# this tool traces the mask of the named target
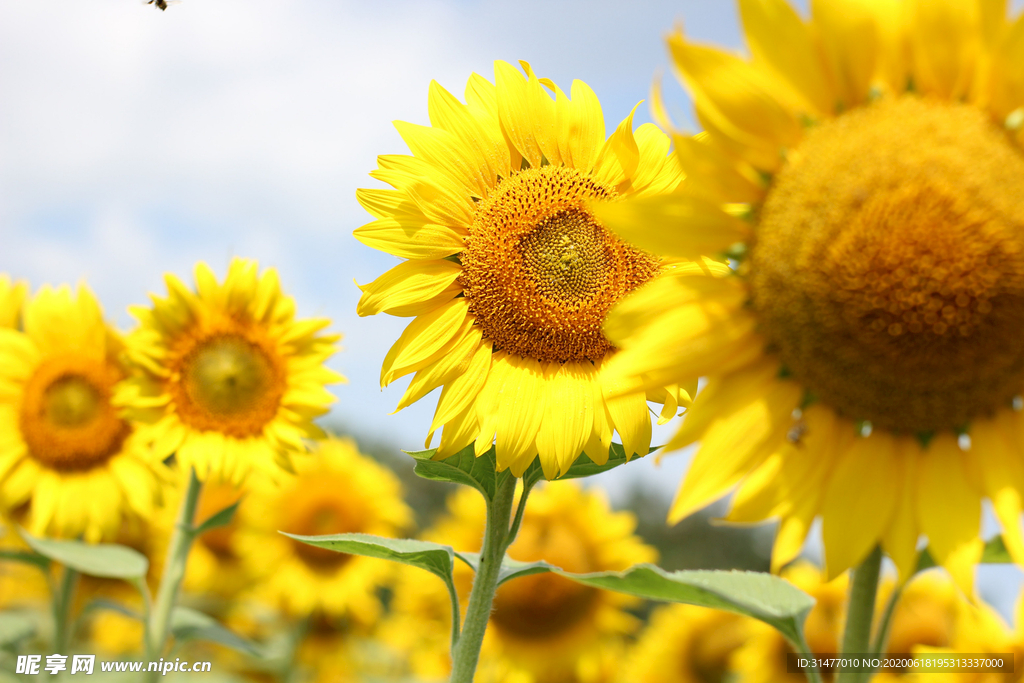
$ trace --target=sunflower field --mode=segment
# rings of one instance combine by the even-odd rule
[[[649,100],[618,112],[581,78],[559,83],[525,60],[458,72],[456,91],[424,78],[416,97],[380,79],[418,77],[419,59],[448,73],[459,44],[430,38],[431,27],[488,19],[493,4],[401,3],[399,12],[324,6],[296,33],[288,7],[156,1],[74,8],[74,22],[51,8],[0,6],[0,82],[10,83],[9,162],[0,167],[4,248],[0,261],[0,683],[33,680],[312,683],[992,683],[1024,680],[1024,267],[1024,7],[1004,0],[736,0],[741,50],[698,37],[680,22],[661,37],[674,78],[629,73]],[[103,54],[105,74],[231,102],[237,114],[211,128],[188,112],[153,128],[178,130],[177,144],[98,124],[82,109],[82,130],[54,128],[31,94],[50,90],[29,77],[49,48],[59,55]],[[153,225],[171,225],[158,249],[141,228],[107,221],[91,232],[100,249],[74,254],[74,231],[41,243],[76,197],[106,192],[112,168],[162,181],[146,187]],[[323,198],[310,189],[366,141],[350,129],[341,149],[300,131],[307,126],[341,127],[354,110],[361,121],[412,112],[394,125],[399,153],[377,148],[355,184],[329,176]],[[630,28],[646,9],[600,4],[573,29],[544,24],[568,45],[616,11],[622,22],[589,58],[631,64]],[[197,216],[236,220],[260,257],[198,253],[224,236]],[[206,69],[220,60],[279,80],[222,95]],[[153,81],[123,56],[153,43],[210,60],[160,64]],[[359,49],[298,79],[288,56],[313,65],[321,45],[384,43],[397,51]],[[74,59],[39,72],[77,74],[52,91],[88,103]],[[322,111],[296,104],[334,84],[362,85]],[[175,176],[115,161],[139,146],[142,158],[181,165]],[[145,270],[147,280],[124,309],[104,302]],[[324,200],[329,225],[303,233],[305,210]],[[531,5],[490,36],[516,35],[541,7]],[[357,221],[332,214],[339,193],[361,206]],[[681,15],[723,21],[722,8],[690,4]],[[238,192],[241,219],[215,207],[222,192]],[[108,174],[75,161],[109,154]],[[65,38],[27,39],[32,22]],[[99,98],[119,102],[139,89],[124,87]],[[51,184],[57,187],[36,210],[29,199]],[[149,264],[180,265],[157,280]],[[301,109],[298,129],[275,125]],[[86,278],[69,266],[95,258]],[[66,194],[64,172],[85,184]]]

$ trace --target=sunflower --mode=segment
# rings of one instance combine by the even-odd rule
[[[330,322],[323,318],[295,320],[295,301],[282,293],[276,270],[268,268],[260,275],[256,262],[234,258],[222,285],[204,262],[195,267],[196,294],[170,273],[164,278],[170,295],[163,299],[152,295],[153,308],[133,307],[131,311],[141,324],[129,339],[129,357],[139,372],[121,384],[115,398],[131,418],[142,424],[138,430],[151,442],[155,455],[163,460],[173,454],[184,471],[194,468],[199,479],[222,479],[237,485],[253,470],[272,476],[291,467],[290,454],[304,451],[303,438],[322,435],[311,419],[325,413],[334,398],[323,386],[345,379],[323,365],[334,352],[339,335],[320,334]]]
[[[498,588],[481,655],[478,680],[512,680],[522,683],[602,681],[608,668],[600,655],[602,650],[614,650],[640,623],[624,610],[637,602],[632,597],[582,586],[554,574],[539,574],[512,580]],[[611,511],[602,493],[583,489],[573,482],[550,483],[532,493],[516,540],[508,551],[509,557],[523,561],[546,560],[555,565],[577,573],[623,570],[637,563],[655,561],[657,552],[632,534],[637,522],[631,513]],[[420,571],[405,571],[396,585],[391,626],[384,629],[384,637],[398,648],[408,652],[414,673],[421,678],[447,678],[450,613],[448,593],[440,582],[431,580]],[[423,538],[469,552],[479,551],[486,518],[485,504],[477,493],[467,489],[457,491],[448,501],[449,514],[424,534]],[[457,562],[454,575],[463,609],[466,605],[473,578],[472,570]]]
[[[674,604],[660,607],[652,614],[649,624],[641,635],[626,667],[624,680],[628,683],[724,683],[731,678],[731,661],[734,654],[747,641],[751,620],[732,613],[688,605]]]
[[[0,328],[18,328],[20,319],[22,306],[28,290],[26,283],[22,282],[12,282],[9,276],[5,274],[0,274]]]
[[[610,314],[604,331],[621,352],[606,366],[606,382],[638,380],[649,387],[706,376],[707,384],[670,446],[702,443],[669,516],[679,520],[738,486],[731,517],[737,520],[781,519],[773,561],[776,569],[797,556],[813,518],[822,517],[827,567],[833,577],[862,560],[880,543],[906,577],[913,570],[919,534],[927,534],[932,553],[967,584],[980,552],[981,497],[991,497],[1013,557],[1024,564],[1020,517],[1024,477],[1019,436],[1024,425],[1024,347],[1017,341],[1024,318],[1024,78],[1024,20],[1007,21],[1003,3],[980,0],[811,0],[811,20],[805,21],[783,0],[740,0],[739,5],[752,58],[748,60],[673,35],[668,44],[705,131],[693,138],[675,135],[676,157],[688,177],[678,193],[605,207],[597,213],[622,237],[653,252],[680,257],[703,253],[728,255],[730,266],[708,274],[676,272],[659,279]]]
[[[115,535],[126,517],[150,517],[159,501],[161,480],[165,475],[161,465],[152,463],[136,430],[120,416],[110,400],[115,386],[127,373],[119,358],[123,346],[119,335],[104,322],[99,302],[84,284],[73,294],[69,287],[44,288],[23,306],[24,331],[0,327],[0,503],[34,534],[84,538],[92,543]]]
[[[983,602],[971,603],[962,600],[958,601],[958,608],[952,641],[944,646],[935,647],[925,644],[914,648],[914,654],[946,656],[959,653],[977,655],[1012,655],[1014,662],[1012,674],[989,672],[929,672],[920,679],[938,683],[1008,683],[1022,680],[1024,676],[1024,595],[1017,597],[1015,628],[1008,626],[1000,615]]]
[[[365,625],[374,622],[382,609],[376,590],[388,581],[391,565],[385,561],[321,549],[288,538],[279,531],[300,535],[319,535],[339,533],[363,533],[394,537],[412,525],[412,512],[403,501],[400,481],[392,472],[360,452],[351,439],[332,439],[318,442],[315,461],[299,461],[296,476],[275,484],[264,477],[253,481],[242,512],[240,527],[235,533],[234,546],[251,575],[255,577],[254,593],[265,601],[281,607],[289,616],[306,616],[318,610],[332,617],[346,616]]]
[[[617,431],[629,456],[647,454],[652,433],[646,398],[664,403],[662,420],[670,419],[694,392],[673,384],[641,390],[600,381],[598,372],[615,350],[600,330],[606,313],[615,302],[671,265],[622,242],[593,217],[591,204],[672,190],[682,175],[668,156],[669,139],[650,123],[632,131],[632,112],[606,141],[601,107],[591,88],[574,80],[570,99],[550,79],[539,79],[524,61],[525,79],[511,64],[495,62],[495,86],[476,73],[468,80],[465,105],[433,81],[427,104],[432,127],[395,123],[414,155],[382,155],[372,176],[396,189],[360,189],[356,198],[377,219],[355,231],[355,237],[367,245],[406,260],[363,287],[357,311],[364,316],[382,312],[414,318],[384,358],[381,386],[415,372],[397,410],[408,406],[443,385],[426,445],[443,425],[437,458],[453,454],[475,441],[478,456],[495,442],[498,467],[520,476],[538,455],[546,478],[563,473],[584,450],[596,462],[606,462],[613,431]]]

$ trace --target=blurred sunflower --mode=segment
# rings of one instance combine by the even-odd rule
[[[916,654],[947,655],[953,653],[981,655],[1012,654],[1014,660],[1013,673],[977,672],[929,672],[920,679],[938,683],[1009,683],[1024,679],[1024,594],[1018,597],[1015,613],[1016,628],[1012,628],[1006,624],[1001,616],[983,602],[972,603],[962,600],[958,600],[956,621],[952,642],[941,646],[930,646],[926,644],[913,648]]]
[[[18,328],[20,320],[23,303],[28,291],[27,283],[21,282],[12,282],[9,276],[5,274],[0,274],[0,328]]]
[[[253,594],[284,610],[290,616],[304,617],[318,610],[333,618],[345,616],[365,625],[374,622],[382,607],[376,590],[388,581],[392,566],[387,561],[330,551],[290,539],[279,531],[302,535],[321,535],[339,533],[363,533],[394,537],[412,525],[413,514],[403,501],[400,481],[391,471],[359,452],[351,439],[331,439],[318,442],[315,459],[297,462],[297,475],[274,484],[265,478],[254,479],[244,506],[239,529],[235,533],[234,546],[254,579]]]
[[[162,465],[152,463],[141,437],[110,402],[115,386],[127,373],[119,358],[123,347],[120,336],[104,322],[100,305],[90,290],[82,284],[75,294],[66,286],[55,289],[45,287],[23,306],[23,331],[0,327],[0,506],[12,512],[33,534],[84,538],[91,543],[116,535],[126,517],[150,517],[159,501]]]
[[[747,641],[751,620],[732,613],[687,605],[675,604],[660,607],[652,613],[649,623],[641,635],[624,670],[626,683],[725,683],[731,678],[731,661],[734,654]]]
[[[677,158],[688,177],[679,193],[603,207],[597,214],[623,238],[655,253],[687,258],[699,253],[728,253],[735,269],[715,276],[668,274],[611,313],[604,331],[621,350],[606,369],[609,383],[639,378],[648,388],[708,376],[707,386],[670,446],[674,448],[702,442],[670,515],[677,521],[738,486],[734,519],[782,518],[773,561],[777,569],[797,555],[813,518],[821,514],[828,571],[833,576],[858,563],[880,543],[907,577],[913,568],[918,537],[927,534],[934,555],[967,583],[980,549],[981,497],[991,497],[1015,560],[1024,564],[1021,523],[1024,350],[1018,339],[1024,316],[1024,159],[1020,148],[1024,118],[1024,19],[1007,20],[1005,2],[981,0],[812,0],[808,22],[783,0],[739,0],[751,61],[673,35],[668,44],[706,132],[692,138],[676,135]]]
[[[664,403],[663,420],[673,417],[681,403],[686,406],[696,386],[671,384],[642,390],[601,381],[598,371],[615,351],[600,329],[609,307],[670,264],[623,243],[594,218],[590,204],[672,190],[682,175],[667,155],[670,140],[650,123],[632,131],[632,112],[606,141],[601,107],[592,89],[574,80],[570,99],[550,79],[539,79],[524,61],[525,78],[510,63],[495,62],[495,86],[475,73],[466,86],[466,105],[432,81],[427,105],[432,126],[395,123],[414,155],[382,155],[372,176],[395,190],[360,189],[356,198],[377,219],[355,231],[355,237],[365,244],[406,260],[362,288],[357,311],[362,316],[384,313],[414,318],[384,358],[381,386],[416,372],[397,409],[404,408],[444,385],[426,443],[444,425],[437,457],[450,455],[475,442],[478,456],[495,442],[498,466],[520,476],[538,455],[546,478],[562,474],[584,450],[595,462],[606,462],[613,431],[618,432],[628,455],[647,454],[652,433],[646,398]]]
[[[303,438],[322,435],[311,420],[325,412],[334,399],[324,385],[345,380],[323,364],[334,353],[339,335],[320,333],[330,322],[323,318],[295,320],[295,301],[282,293],[276,269],[267,269],[260,276],[256,262],[234,258],[222,285],[204,262],[195,267],[196,294],[170,273],[164,278],[170,295],[163,299],[152,296],[153,308],[133,307],[131,311],[141,325],[129,338],[128,356],[139,372],[121,384],[115,398],[140,425],[139,430],[152,444],[156,456],[162,459],[174,454],[184,472],[194,467],[199,479],[223,479],[237,485],[253,470],[273,476],[283,469],[291,471],[290,454],[304,451]]]
[[[481,655],[478,679],[526,683],[602,681],[609,670],[601,656],[602,650],[614,649],[624,636],[636,630],[640,622],[624,610],[637,603],[636,598],[583,586],[553,574],[539,574],[512,580],[498,588]],[[657,552],[632,534],[637,522],[630,512],[613,512],[600,492],[583,490],[573,482],[550,483],[532,493],[516,540],[507,552],[510,557],[521,561],[543,560],[577,573],[623,570],[637,563],[655,561]],[[397,647],[408,652],[414,673],[423,678],[446,678],[450,609],[446,590],[441,583],[420,573],[403,572],[394,593],[392,625],[384,630],[384,636]],[[453,494],[448,503],[449,514],[424,534],[424,539],[446,544],[465,552],[479,551],[486,518],[485,504],[476,492],[465,488]],[[472,570],[457,562],[455,577],[461,605],[465,609],[473,578]]]

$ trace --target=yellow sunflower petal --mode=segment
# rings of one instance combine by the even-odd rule
[[[453,298],[462,288],[455,282],[461,271],[460,265],[447,260],[431,261],[405,261],[366,285],[357,285],[363,293],[357,306],[357,314],[363,317],[383,312],[398,316],[412,316],[424,314],[447,298]]]
[[[920,528],[928,537],[929,551],[940,564],[946,564],[950,557],[966,544],[970,544],[977,539],[981,526],[981,493],[973,487],[964,465],[965,453],[961,451],[955,436],[951,434],[940,434],[929,444],[927,454],[920,460],[917,478],[917,503]]]
[[[823,499],[822,511],[826,564],[830,580],[850,568],[858,565],[881,540],[883,534],[892,520],[900,490],[901,479],[897,464],[896,440],[888,433],[876,431],[869,436],[857,439],[836,464]]]
[[[396,343],[391,347],[382,366],[381,379],[381,386],[385,387],[397,378],[420,369],[437,359],[464,335],[472,322],[468,315],[468,305],[466,299],[454,299],[415,319],[406,328]]]

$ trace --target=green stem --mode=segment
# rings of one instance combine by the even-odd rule
[[[78,577],[78,572],[72,568],[64,566],[59,588],[53,593],[54,627],[54,648],[57,653],[67,653],[70,637],[69,628],[71,607],[75,587]]]
[[[195,537],[193,525],[201,484],[193,468],[190,473],[189,483],[180,507],[177,520],[169,544],[165,563],[160,583],[149,619],[146,648],[148,657],[152,661],[160,657],[163,652],[169,632],[172,611],[177,599],[191,545]]]
[[[802,632],[798,633],[800,640],[797,642],[792,642],[798,653],[803,657],[813,660],[817,657],[810,649]],[[804,669],[804,674],[810,683],[822,683],[822,680],[819,668],[814,664],[810,669]]]
[[[499,475],[494,499],[488,502],[484,541],[461,635],[453,651],[453,665],[451,683],[472,683],[491,610],[505,551],[514,539],[510,533],[510,523],[517,479],[506,472]]]
[[[859,567],[853,570],[846,625],[844,633],[842,655],[858,654],[867,655],[870,651],[870,640],[882,555],[880,547],[876,546]],[[868,678],[869,673],[843,670],[838,674],[837,683],[860,683]]]

